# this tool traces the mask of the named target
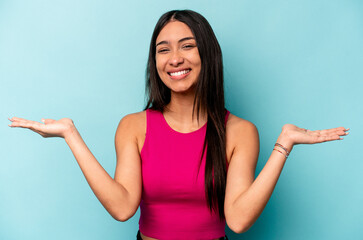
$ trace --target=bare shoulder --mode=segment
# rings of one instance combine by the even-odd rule
[[[237,138],[246,138],[255,137],[256,133],[258,135],[257,127],[251,122],[247,120],[243,119],[232,114],[230,114],[226,125],[226,134],[230,136],[232,139]]]
[[[227,158],[229,162],[233,157],[231,156],[241,153],[246,154],[246,152],[251,153],[258,153],[259,149],[259,137],[257,127],[253,123],[249,121],[236,116],[232,114],[230,114],[227,121],[226,128],[226,136]]]
[[[123,142],[127,141],[128,142],[132,141],[132,142],[136,143],[138,148],[141,149],[144,141],[145,140],[146,128],[146,111],[140,111],[142,112],[132,113],[127,115],[123,117],[120,121],[116,131],[115,140],[117,142]]]
[[[146,125],[146,111],[140,111],[142,112],[132,113],[127,115],[122,118],[119,123],[116,134],[118,134],[119,130],[123,130],[128,132],[128,134],[133,133],[137,135],[138,134],[144,130]]]

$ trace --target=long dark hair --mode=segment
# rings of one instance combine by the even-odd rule
[[[226,183],[226,158],[225,121],[225,104],[224,95],[222,54],[219,44],[211,27],[206,19],[200,14],[190,10],[173,10],[162,15],[156,25],[151,40],[146,75],[146,93],[148,100],[145,110],[149,108],[163,112],[166,105],[170,102],[171,96],[170,90],[161,80],[157,72],[155,59],[156,49],[156,40],[160,32],[167,23],[171,21],[179,21],[185,23],[191,30],[196,40],[197,46],[201,60],[201,71],[196,86],[196,92],[193,107],[193,115],[195,107],[198,113],[197,118],[199,121],[199,114],[201,109],[206,110],[208,117],[206,134],[201,159],[207,146],[205,173],[205,192],[208,206],[211,212],[213,210],[219,215],[220,219],[224,219],[224,203]]]

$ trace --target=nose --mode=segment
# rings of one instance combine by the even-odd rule
[[[171,55],[169,60],[169,64],[173,66],[178,66],[184,62],[184,58],[182,57],[178,51],[175,52]]]

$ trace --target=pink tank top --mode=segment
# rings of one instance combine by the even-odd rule
[[[225,220],[220,221],[218,215],[208,209],[206,202],[204,182],[206,153],[205,151],[198,175],[199,164],[206,132],[207,124],[195,131],[188,133],[181,133],[174,130],[169,126],[161,112],[150,109],[146,110],[147,122],[146,138],[141,153],[143,187],[140,208],[141,213],[139,223],[140,232],[146,236],[158,239],[209,239],[219,238],[225,235]],[[230,112],[226,111],[226,121]]]

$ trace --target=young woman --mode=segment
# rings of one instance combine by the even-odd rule
[[[185,10],[166,12],[159,20],[154,30],[151,42],[147,71],[148,102],[145,111],[127,115],[121,120],[116,132],[115,141],[117,157],[117,162],[114,180],[100,165],[85,144],[71,119],[54,120],[50,119],[42,119],[42,123],[14,117],[10,119],[10,127],[28,128],[44,137],[63,137],[69,146],[94,193],[106,209],[116,220],[125,221],[132,217],[140,205],[141,213],[139,225],[138,239],[225,239],[225,223],[236,233],[244,232],[250,228],[264,209],[273,191],[286,160],[294,145],[299,144],[310,144],[341,139],[340,137],[348,134],[348,129],[341,127],[328,130],[310,131],[290,124],[284,125],[269,159],[256,179],[254,175],[259,151],[259,139],[256,127],[250,122],[231,114],[225,108],[223,82],[223,71],[221,51],[212,29],[205,18],[196,12]]]

